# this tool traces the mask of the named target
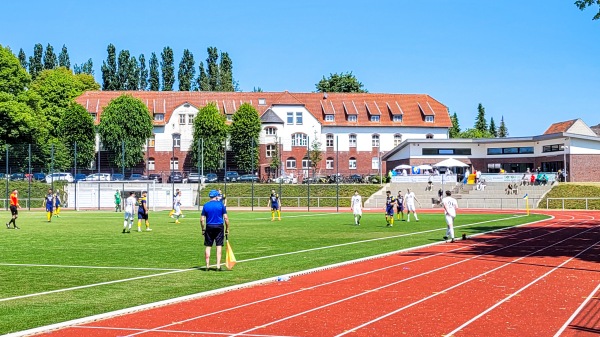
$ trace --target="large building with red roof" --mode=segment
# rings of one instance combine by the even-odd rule
[[[252,92],[162,92],[140,91],[88,91],[75,100],[84,106],[98,123],[103,110],[111,100],[123,94],[131,95],[143,101],[152,115],[154,122],[153,137],[148,140],[144,173],[166,173],[173,169],[177,171],[193,171],[196,165],[190,161],[187,155],[193,141],[193,121],[199,109],[213,102],[229,121],[242,103],[248,103],[256,108],[261,118],[262,128],[259,141],[260,155],[258,175],[262,177],[284,174],[299,176],[306,175],[308,167],[307,148],[315,137],[321,142],[322,160],[316,169],[318,174],[329,175],[338,171],[345,175],[357,173],[363,175],[386,171],[385,163],[381,163],[381,156],[408,139],[426,139],[447,140],[451,122],[447,107],[427,94],[328,93]],[[271,172],[270,165],[276,152],[280,153],[283,172]],[[224,165],[226,170],[236,170],[235,161],[228,160]],[[227,149],[234,153],[236,149]]]

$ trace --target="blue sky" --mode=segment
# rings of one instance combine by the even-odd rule
[[[590,126],[600,124],[600,22],[591,20],[598,6],[581,12],[573,4],[574,0],[526,1],[509,0],[497,1],[465,0],[397,1],[179,1],[42,1],[32,0],[25,3],[13,1],[2,3],[3,14],[0,23],[0,44],[10,46],[16,54],[21,47],[30,57],[35,43],[52,44],[57,54],[63,44],[67,45],[72,63],[83,63],[89,58],[93,59],[96,79],[101,82],[100,66],[106,58],[106,46],[112,42],[118,50],[127,49],[134,55],[145,54],[147,59],[153,50],[158,56],[165,45],[174,49],[176,69],[184,48],[191,49],[197,63],[207,58],[206,49],[210,45],[229,53],[234,65],[234,76],[243,92],[260,86],[264,91],[281,91],[312,92],[323,75],[352,71],[370,92],[395,93],[427,93],[449,107],[451,113],[457,112],[462,129],[473,126],[478,103],[485,105],[487,118],[493,117],[498,126],[503,115],[511,137],[542,134],[552,122],[581,118]]]

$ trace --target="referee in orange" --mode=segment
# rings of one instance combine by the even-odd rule
[[[20,208],[20,206],[18,200],[18,191],[16,188],[10,195],[10,209],[12,217],[10,221],[6,223],[7,229],[10,229],[10,225],[12,222],[14,230],[15,229],[20,229],[16,224],[16,220],[18,217],[18,208]]]

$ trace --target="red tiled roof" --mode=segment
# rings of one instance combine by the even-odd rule
[[[89,111],[100,115],[102,111],[112,99],[124,94],[128,94],[140,99],[146,104],[151,113],[164,113],[167,122],[176,108],[187,103],[197,108],[201,108],[212,102],[216,103],[220,112],[230,114],[234,113],[242,103],[248,103],[255,107],[261,116],[270,106],[278,104],[304,105],[309,112],[324,125],[343,126],[368,126],[373,125],[382,126],[451,127],[450,117],[446,106],[426,94],[390,94],[368,93],[327,93],[326,98],[323,93],[256,92],[188,92],[124,91],[87,91],[75,100]],[[369,121],[369,110],[371,114],[381,113],[381,117],[379,122],[374,123]],[[425,123],[421,108],[429,115],[435,115],[434,122]],[[357,115],[357,122],[348,122],[346,112]],[[334,121],[330,122],[324,122],[324,114],[335,114]],[[403,115],[402,122],[392,122],[392,115]],[[259,105],[259,99],[265,99],[265,104]]]
[[[567,132],[567,130],[578,120],[576,119],[572,120],[559,122],[553,124],[543,133],[546,134],[550,134]]]

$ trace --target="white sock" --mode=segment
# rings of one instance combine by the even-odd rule
[[[418,221],[418,217],[416,212],[414,212],[415,219]]]
[[[127,220],[124,220],[124,228],[128,227],[127,226]]]

